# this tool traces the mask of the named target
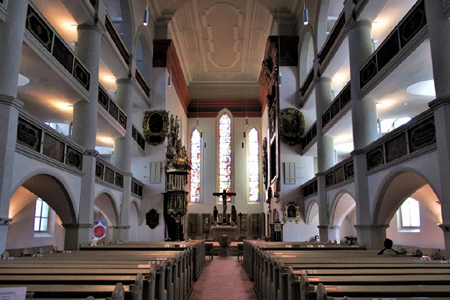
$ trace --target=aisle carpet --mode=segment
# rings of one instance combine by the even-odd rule
[[[256,300],[258,299],[253,289],[254,284],[249,278],[244,269],[242,261],[238,262],[236,256],[226,257],[215,257],[211,262],[207,259],[205,266],[197,282],[194,283],[193,290],[188,300],[212,300],[216,299],[225,300]]]

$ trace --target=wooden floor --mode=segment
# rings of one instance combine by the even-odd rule
[[[193,290],[188,300],[210,300],[214,299],[229,300],[256,300],[258,299],[253,289],[254,284],[249,278],[242,265],[242,259],[239,263],[236,259],[236,256],[226,257],[221,257],[215,256],[211,262],[207,259],[206,264],[197,282],[194,283]]]

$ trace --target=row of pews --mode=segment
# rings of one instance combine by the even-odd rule
[[[32,295],[33,299],[86,299],[149,300],[187,300],[193,287],[193,282],[197,280],[203,268],[205,261],[204,249],[205,245],[204,241],[190,241],[188,242],[129,242],[99,246],[81,247],[79,251],[64,251],[52,253],[36,254],[20,257],[5,257],[0,262],[0,288],[26,287],[28,295]]]
[[[251,280],[254,280],[254,288],[260,299],[267,300],[306,300],[315,299],[319,300],[348,299],[366,300],[379,299],[428,299],[437,300],[450,299],[450,261],[431,260],[427,258],[402,255],[395,257],[377,255],[377,251],[366,250],[360,246],[351,246],[322,243],[298,242],[269,242],[244,240],[244,266]]]

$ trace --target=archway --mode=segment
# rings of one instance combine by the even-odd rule
[[[108,243],[112,241],[112,233],[109,229],[109,226],[116,225],[118,224],[118,212],[113,198],[109,193],[103,192],[97,196],[94,202],[94,222],[102,222],[100,221],[106,222],[106,233],[105,242]]]
[[[10,200],[8,217],[13,219],[8,228],[6,245],[6,249],[28,248],[51,245],[55,246],[59,249],[64,249],[64,241],[66,237],[64,231],[63,224],[71,224],[76,223],[76,217],[75,212],[71,198],[63,182],[51,175],[47,174],[37,174],[25,180],[22,185],[17,188]],[[48,223],[46,230],[38,231],[34,230],[36,199],[41,198],[50,208],[47,215]]]
[[[128,238],[129,236],[129,241],[138,241],[139,239],[139,228],[142,224],[141,215],[140,217],[139,209],[138,205],[136,201],[132,201],[130,206],[129,217],[130,226],[129,233]]]
[[[314,42],[312,34],[309,30],[304,35],[301,43],[300,43],[299,68],[299,74],[300,86],[302,86],[306,79],[309,73],[313,66],[315,55]]]
[[[415,247],[426,248],[445,249],[445,244],[442,229],[438,226],[442,221],[442,215],[440,203],[436,194],[425,178],[414,171],[405,171],[393,174],[385,183],[375,208],[374,218],[374,224],[385,225],[390,225],[386,231],[386,236],[394,241],[394,244]],[[400,221],[401,215],[399,208],[409,196],[419,202],[420,222],[420,228],[417,230],[411,230],[403,227]]]
[[[339,226],[339,231],[338,240],[342,243],[347,241],[346,237],[357,237],[357,232],[354,226],[356,223],[356,202],[352,196],[348,193],[341,193],[334,202],[334,204],[330,216],[330,224]]]

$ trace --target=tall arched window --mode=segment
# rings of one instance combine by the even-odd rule
[[[228,114],[224,113],[219,120],[219,191],[227,190],[227,192],[231,191],[231,172],[232,168],[231,159],[231,119]],[[226,201],[232,201],[229,197]],[[223,200],[219,197],[220,201]]]
[[[249,193],[249,202],[258,202],[260,197],[259,196],[260,186],[259,181],[259,136],[258,132],[256,128],[252,128],[248,135],[248,177],[249,187],[248,185]]]
[[[200,202],[200,198],[201,194],[200,192],[201,182],[200,183],[201,175],[201,136],[199,130],[195,129],[192,133],[191,138],[191,162],[192,166],[191,173],[190,198],[190,202]]]

